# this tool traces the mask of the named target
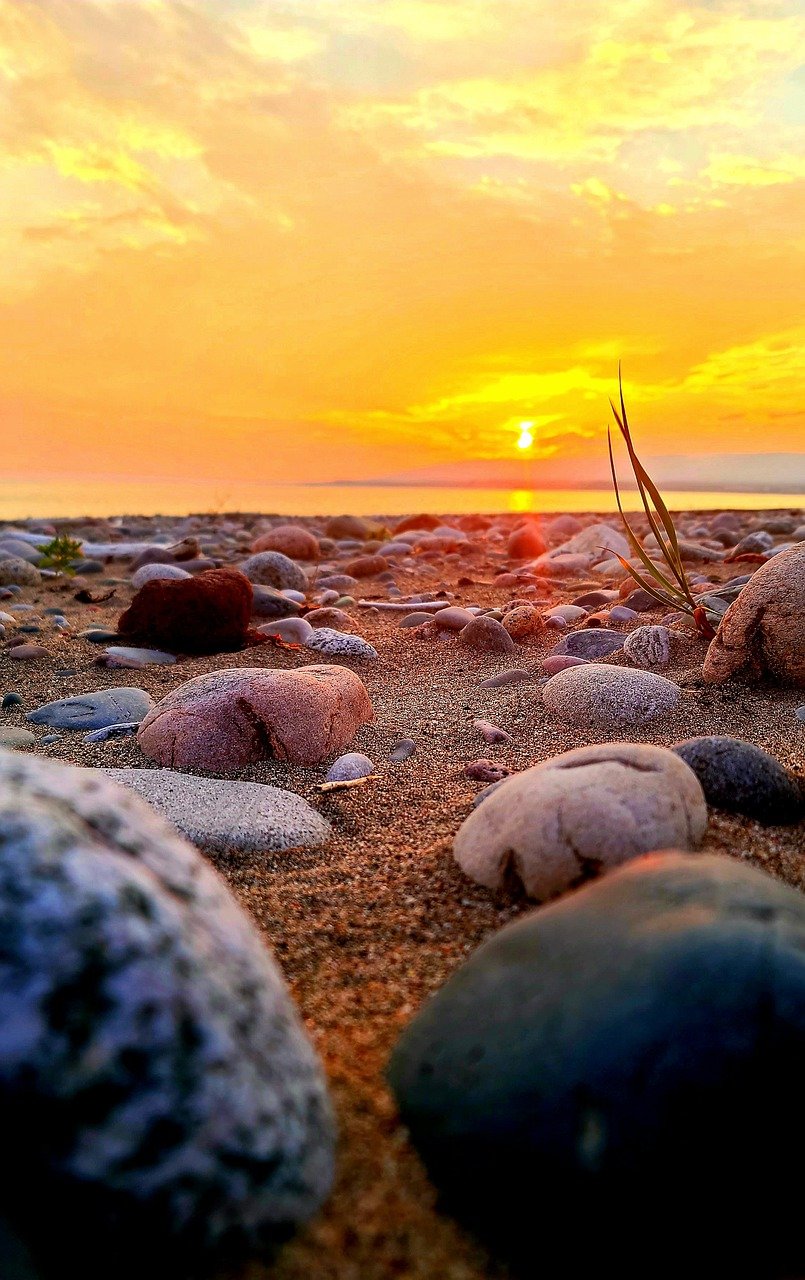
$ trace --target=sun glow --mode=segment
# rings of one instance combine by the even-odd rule
[[[517,448],[521,450],[529,449],[534,444],[534,438],[532,430],[533,422],[529,421],[520,422],[520,434],[517,443]]]

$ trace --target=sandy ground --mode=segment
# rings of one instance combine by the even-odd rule
[[[553,632],[514,655],[476,655],[452,638],[424,642],[387,615],[354,609],[355,628],[380,651],[376,663],[347,663],[365,680],[377,718],[359,731],[354,746],[376,761],[378,777],[363,787],[322,795],[317,789],[327,770],[266,762],[231,776],[285,787],[306,796],[333,823],[334,837],[321,849],[273,855],[219,856],[216,865],[263,930],[280,963],[327,1069],[340,1125],[337,1187],[321,1214],[285,1246],[271,1268],[255,1263],[234,1274],[251,1280],[384,1280],[399,1276],[447,1280],[495,1280],[510,1274],[436,1207],[436,1196],[397,1118],[382,1072],[395,1039],[419,1006],[491,932],[534,905],[496,895],[467,881],[451,859],[451,840],[481,786],[462,775],[465,763],[486,756],[521,769],[569,748],[623,736],[570,730],[543,707],[539,694],[539,662],[559,637]],[[802,775],[805,728],[793,716],[804,691],[745,685],[704,686],[699,677],[706,644],[693,639],[679,650],[666,674],[682,683],[686,692],[675,714],[631,738],[665,745],[702,733],[729,734],[756,743]],[[2,724],[24,724],[24,710],[56,698],[124,683],[148,689],[156,699],[191,676],[233,665],[296,667],[317,662],[317,654],[266,647],[142,670],[109,670],[93,665],[101,650],[83,640],[46,631],[29,639],[48,645],[50,657],[25,664],[0,655],[0,689],[21,692],[26,707],[3,715]],[[745,859],[800,888],[805,888],[805,830],[767,826],[712,812],[703,850]],[[405,594],[446,581],[459,603],[503,604],[513,589],[488,585],[494,568],[480,556],[474,564],[447,562],[432,570],[396,575]],[[146,765],[133,738],[87,746],[78,734],[65,734],[57,743],[33,749],[60,761],[120,767]],[[133,594],[127,585],[117,585],[115,600],[99,608],[74,602],[74,583],[24,591],[21,599],[45,607],[63,604],[74,629],[112,623]],[[538,599],[558,604],[604,582],[593,575],[541,589]],[[534,669],[535,682],[483,691],[480,681],[513,665]],[[481,716],[513,734],[513,746],[489,746],[472,725]],[[400,736],[415,739],[417,753],[403,764],[388,763],[389,749]],[[740,566],[717,566],[713,576],[726,581]],[[93,592],[108,589],[98,576],[86,581]],[[369,581],[365,592],[386,598],[381,586]],[[60,667],[77,667],[75,676],[57,676]],[[460,576],[474,578],[474,585],[456,585]],[[657,621],[662,609],[639,620]]]

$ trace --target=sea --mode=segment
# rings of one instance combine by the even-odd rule
[[[326,516],[349,513],[361,516],[390,517],[427,511],[442,514],[466,514],[588,512],[612,513],[617,510],[613,492],[605,489],[502,489],[356,484],[286,485],[251,483],[218,484],[202,481],[104,478],[28,480],[0,479],[0,521],[88,516],[220,514],[238,512],[300,516]],[[662,495],[671,511],[738,509],[804,509],[805,493],[665,490]],[[640,509],[639,494],[626,490],[622,495],[626,510]]]

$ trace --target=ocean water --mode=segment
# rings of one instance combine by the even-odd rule
[[[398,516],[425,511],[448,514],[497,513],[615,512],[617,507],[610,490],[556,489],[497,489],[358,485],[281,485],[238,483],[192,482],[174,479],[121,481],[101,477],[92,479],[0,480],[0,520],[8,521],[28,518],[128,515],[178,515],[240,511],[282,515],[325,516],[347,513],[364,516]],[[663,494],[670,510],[757,509],[805,508],[805,494],[750,492],[668,490]],[[641,506],[636,491],[623,494],[625,508],[636,511]]]

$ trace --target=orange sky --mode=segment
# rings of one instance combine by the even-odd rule
[[[375,476],[472,457],[513,457],[521,418],[536,421],[536,457],[560,450],[572,457],[605,448],[601,434],[620,356],[638,440],[644,453],[787,451],[802,447],[805,283],[805,15],[790,0],[573,0],[161,0],[0,0],[0,386],[5,471],[312,480]]]

